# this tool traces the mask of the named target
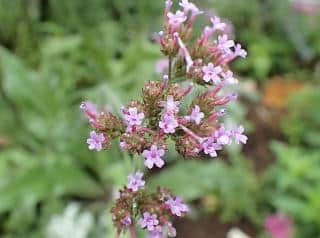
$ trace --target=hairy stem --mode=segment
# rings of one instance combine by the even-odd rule
[[[134,226],[130,226],[129,229],[129,233],[131,238],[137,238],[137,236],[136,231]]]

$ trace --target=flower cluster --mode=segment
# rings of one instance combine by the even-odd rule
[[[167,0],[165,4],[164,23],[163,31],[159,32],[157,39],[163,54],[168,57],[166,70],[169,74],[163,75],[162,80],[146,82],[142,90],[141,100],[132,100],[128,105],[121,107],[122,118],[117,117],[107,110],[100,110],[90,102],[82,102],[81,107],[88,119],[94,130],[87,141],[90,150],[98,150],[108,148],[112,139],[118,138],[121,149],[131,154],[138,154],[144,161],[146,168],[162,168],[165,164],[164,156],[168,149],[167,140],[173,140],[176,146],[176,150],[185,158],[210,157],[218,157],[217,151],[232,143],[245,144],[247,139],[242,125],[226,128],[220,119],[226,115],[225,105],[237,99],[237,93],[226,93],[223,89],[238,82],[228,64],[238,57],[245,58],[247,53],[244,49],[225,34],[226,24],[217,16],[210,18],[210,25],[206,26],[198,38],[191,35],[194,22],[197,16],[204,13],[188,0],[179,1],[180,10],[172,12],[172,0]],[[130,181],[126,188],[121,191],[121,196],[114,210],[116,224],[118,228],[127,224],[132,224],[136,214],[132,214],[132,202],[139,198],[144,199],[154,205],[152,209],[145,206],[145,202],[138,203],[139,215],[143,217],[140,223],[141,227],[148,229],[150,233],[161,234],[165,225],[167,230],[172,230],[172,226],[163,217],[167,216],[162,214],[163,208],[169,207],[172,214],[178,216],[187,211],[186,205],[181,205],[181,199],[165,196],[163,190],[158,190],[159,194],[149,194],[144,190],[138,190],[145,185],[141,173],[130,176]],[[203,91],[194,97],[186,108],[182,108],[186,98],[196,85],[202,87]],[[156,201],[151,202],[152,196]]]
[[[114,206],[111,210],[113,221],[117,228],[118,234],[137,225],[148,231],[148,237],[152,238],[169,236],[170,237],[176,237],[176,231],[172,224],[172,219],[175,217],[181,217],[185,215],[185,213],[189,211],[188,207],[180,197],[174,197],[168,189],[159,188],[154,192],[149,192],[145,187],[145,182],[143,179],[143,175],[141,172],[137,172],[128,176],[128,183],[120,192],[120,196],[116,201]]]

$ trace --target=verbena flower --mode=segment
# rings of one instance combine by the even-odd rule
[[[144,118],[144,113],[142,112],[138,112],[138,109],[135,107],[131,107],[126,111],[124,111],[124,118],[127,125],[130,126],[141,125]]]
[[[198,15],[202,13],[203,13],[203,12],[199,10],[199,9],[196,5],[192,3],[187,0],[182,0],[179,4],[182,8],[183,6],[184,13],[187,14],[190,10],[193,16],[194,15]]]
[[[179,10],[174,14],[170,12],[168,14],[167,12],[168,21],[169,19],[169,24],[175,29],[181,25],[181,24],[187,20],[187,17],[184,12],[183,12]]]
[[[265,220],[265,229],[271,234],[273,238],[292,238],[293,236],[293,223],[290,217],[284,214],[280,213],[276,214],[275,214],[267,216]]]
[[[160,102],[160,106],[164,108],[167,113],[177,113],[179,111],[179,107],[180,103],[179,101],[175,101],[172,95],[168,95],[170,96],[167,96],[167,100],[166,101],[162,101]]]
[[[202,148],[205,154],[209,155],[211,157],[217,157],[217,150],[221,150],[222,148],[221,144],[217,143],[215,139],[211,137],[208,137],[202,144]]]
[[[180,217],[181,216],[185,213],[189,211],[189,210],[188,206],[184,203],[182,198],[180,197],[176,197],[174,198],[170,197],[165,203],[169,208],[170,209],[172,214]]]
[[[240,127],[236,127],[231,130],[231,134],[233,137],[236,143],[239,144],[241,143],[246,144],[248,137],[242,133],[244,133],[244,127],[242,126],[238,126]]]
[[[147,228],[148,231],[154,231],[158,225],[159,224],[159,220],[157,219],[157,215],[153,214],[151,214],[148,212],[144,212],[143,214],[143,218],[140,219],[139,223],[142,229],[143,228]]]
[[[154,167],[155,164],[158,168],[159,168],[163,167],[164,163],[164,162],[162,159],[165,153],[164,149],[158,148],[158,146],[154,144],[153,144],[150,149],[151,150],[144,150],[142,154],[145,159],[145,161],[144,163],[146,167],[150,169]]]
[[[87,140],[88,148],[91,150],[95,150],[99,151],[102,150],[103,146],[103,145],[106,141],[105,136],[104,137],[103,133],[96,133],[95,131],[91,131],[90,133],[90,137]]]
[[[200,107],[197,105],[195,105],[192,109],[191,114],[188,116],[186,116],[186,119],[192,121],[194,121],[198,126],[201,122],[201,121],[204,117],[204,113],[200,111]]]
[[[207,66],[203,66],[202,69],[202,70],[204,74],[203,79],[205,82],[209,82],[211,81],[215,84],[219,84],[221,81],[221,77],[218,75],[222,72],[222,68],[220,66],[216,66],[216,67],[211,63],[210,62]]]
[[[178,122],[173,114],[169,113],[165,113],[162,117],[160,122],[159,123],[159,128],[161,128],[164,132],[165,133],[170,134],[175,132],[175,129],[179,126]]]
[[[157,226],[153,229],[155,230],[149,231],[148,232],[148,236],[146,237],[151,238],[165,238],[163,233],[162,228],[161,226]]]
[[[136,174],[132,174],[128,175],[128,183],[127,187],[130,189],[135,192],[138,191],[139,188],[144,186],[145,185],[145,181],[141,178],[143,178],[143,173],[139,172],[134,173]]]

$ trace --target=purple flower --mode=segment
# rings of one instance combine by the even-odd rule
[[[132,174],[128,175],[128,183],[127,187],[133,191],[135,192],[138,191],[139,188],[144,186],[145,185],[145,181],[142,179],[143,175],[143,173],[139,172],[134,173],[136,174]]]
[[[247,54],[246,50],[242,49],[242,48],[241,44],[236,44],[236,46],[234,48],[234,54],[235,56],[239,56],[243,58],[246,58]]]
[[[159,168],[163,167],[164,163],[164,161],[160,158],[163,157],[165,153],[164,149],[158,149],[157,145],[153,144],[150,149],[151,150],[144,150],[142,154],[145,159],[145,161],[144,163],[147,168],[151,169],[155,165]]]
[[[184,12],[178,10],[175,14],[174,14],[170,12],[167,13],[167,16],[169,20],[169,24],[174,28],[175,28],[179,27],[182,23],[186,21],[187,17],[184,13]]]
[[[160,104],[161,107],[165,108],[165,111],[170,113],[177,113],[179,110],[179,106],[180,102],[178,101],[174,101],[174,100],[173,96],[169,95],[168,97],[167,95],[167,101],[161,101]]]
[[[223,31],[226,27],[227,26],[226,23],[222,22],[220,18],[216,16],[215,16],[211,18],[211,21],[213,25],[213,30],[215,31],[220,30],[218,31]]]
[[[226,130],[222,124],[218,129],[214,131],[214,136],[216,139],[218,144],[219,143],[221,145],[230,145],[231,143],[232,142],[230,137],[231,135],[230,131]]]
[[[130,126],[141,125],[144,118],[144,113],[142,112],[139,113],[136,107],[131,107],[126,111],[124,113],[124,118],[127,125]]]
[[[217,157],[217,152],[215,151],[222,149],[221,145],[215,142],[214,138],[210,137],[208,138],[202,143],[202,147],[204,151],[204,153],[210,155],[210,157]]]
[[[238,126],[240,127],[236,127],[231,130],[231,134],[234,138],[236,143],[239,144],[241,143],[246,144],[248,138],[247,136],[243,134],[244,130],[244,127],[242,126]]]
[[[103,146],[103,144],[106,140],[105,135],[104,137],[103,133],[96,133],[95,131],[91,131],[90,133],[90,137],[87,140],[88,148],[91,150],[95,150],[99,151],[102,150]]]
[[[143,228],[147,228],[148,231],[154,231],[158,225],[159,223],[158,219],[156,214],[151,214],[148,212],[144,212],[143,214],[143,218],[140,219],[139,223],[142,229]]]
[[[128,148],[128,144],[126,142],[122,141],[121,140],[120,144],[119,144],[121,149],[123,150],[127,150]]]
[[[163,234],[162,227],[160,226],[156,226],[153,231],[149,231],[148,234],[148,236],[146,237],[151,238],[165,238]]]
[[[203,13],[203,12],[199,10],[197,6],[195,4],[191,3],[187,0],[181,0],[181,3],[180,1],[179,5],[184,8],[183,9],[185,14],[188,14],[189,11],[191,11],[193,16],[198,15]]]
[[[225,34],[222,36],[218,36],[217,46],[222,53],[228,55],[226,54],[231,54],[232,52],[230,48],[234,46],[235,44],[233,40],[229,40],[227,35]]]
[[[289,217],[284,214],[278,213],[279,214],[270,215],[266,217],[264,225],[266,230],[271,234],[273,238],[289,238],[293,237],[293,223],[290,217]]]
[[[222,72],[222,68],[220,66],[214,67],[215,66],[211,63],[210,63],[206,66],[201,67],[204,74],[203,79],[205,82],[213,81],[215,84],[219,84],[221,82],[221,78],[217,75],[220,74]]]
[[[176,237],[176,230],[173,226],[172,223],[168,222],[167,224],[168,232],[168,236],[171,237]]]
[[[238,82],[238,80],[233,77],[233,72],[229,70],[228,71],[221,73],[221,74],[223,78],[225,83],[228,84],[237,84]]]
[[[178,122],[175,118],[173,114],[169,113],[165,113],[162,117],[160,123],[159,121],[159,126],[164,132],[164,133],[168,134],[176,132],[175,131],[175,127],[176,129],[179,125]]]
[[[122,224],[126,226],[130,226],[132,223],[132,222],[131,218],[129,214],[127,214],[121,221]]]
[[[183,213],[188,212],[189,210],[188,206],[184,203],[182,198],[180,197],[176,197],[175,199],[171,197],[164,203],[169,206],[169,210],[170,209],[172,214],[180,217],[181,215],[182,217]]]
[[[158,74],[162,74],[166,72],[168,69],[168,60],[167,58],[163,58],[156,61],[155,69]]]
[[[201,121],[204,117],[204,113],[200,111],[200,107],[197,105],[195,105],[192,110],[191,114],[188,116],[186,116],[186,119],[192,121],[193,121],[198,125],[199,125]]]

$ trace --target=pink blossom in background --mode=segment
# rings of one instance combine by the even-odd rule
[[[298,12],[307,14],[308,15],[314,15],[319,12],[320,12],[320,2],[309,0],[295,0],[292,2],[292,6],[294,10]]]
[[[155,65],[155,69],[156,73],[161,74],[163,74],[167,72],[168,70],[168,63],[169,65],[168,61],[169,62],[167,58],[164,58],[157,60]]]
[[[145,185],[145,181],[143,179],[143,173],[139,172],[134,173],[136,174],[132,174],[128,175],[128,183],[127,187],[133,191],[135,192],[139,190],[139,188],[144,186]]]
[[[288,216],[282,213],[278,213],[276,214],[272,214],[267,216],[265,219],[264,225],[267,232],[271,234],[273,238],[292,238],[293,236],[293,223],[292,219]]]

